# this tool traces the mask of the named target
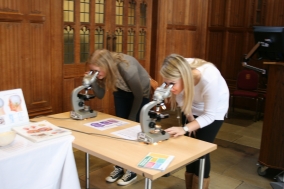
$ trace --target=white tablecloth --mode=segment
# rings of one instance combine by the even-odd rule
[[[18,135],[17,134],[15,141],[8,146],[0,147],[0,189],[80,189],[79,179],[72,149],[72,142],[75,138],[71,135],[38,143],[34,143]]]

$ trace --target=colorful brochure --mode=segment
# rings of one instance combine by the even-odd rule
[[[150,152],[138,165],[140,167],[154,169],[162,171],[164,171],[168,166],[174,158],[174,156],[170,155],[163,154]]]

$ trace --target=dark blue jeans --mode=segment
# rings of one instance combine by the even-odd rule
[[[114,97],[115,108],[116,116],[119,117],[123,118],[128,119],[132,106],[134,98],[134,96],[132,92],[127,92],[119,89],[113,93]],[[137,113],[136,118],[136,122],[139,122],[140,112],[143,106],[149,102],[149,98],[143,98],[141,105],[138,112]]]

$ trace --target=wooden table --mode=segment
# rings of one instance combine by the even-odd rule
[[[203,184],[204,167],[205,159],[203,156],[217,149],[217,145],[192,138],[183,136],[160,142],[156,145],[152,144],[147,144],[135,141],[118,140],[116,135],[111,134],[112,132],[138,125],[139,123],[127,120],[110,115],[99,112],[98,113],[97,117],[84,120],[74,120],[70,118],[70,112],[64,112],[66,113],[57,114],[46,117],[36,118],[35,121],[46,120],[58,126],[60,126],[81,132],[77,132],[73,131],[72,133],[75,137],[73,143],[73,147],[85,152],[86,152],[86,186],[89,187],[89,154],[134,172],[145,177],[145,188],[150,189],[152,184],[152,181],[172,171],[198,159],[200,159],[199,183],[201,189]],[[150,152],[161,153],[176,156],[165,171],[160,171],[137,167],[138,163]],[[102,131],[86,126],[84,124],[109,118],[113,118],[130,123]],[[101,135],[90,135],[84,133],[95,133]]]

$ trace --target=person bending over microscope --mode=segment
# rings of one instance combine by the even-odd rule
[[[213,64],[204,60],[195,58],[185,58],[176,54],[172,54],[166,57],[160,70],[160,73],[166,85],[173,84],[171,91],[171,96],[170,100],[172,109],[175,109],[177,104],[181,108],[183,127],[174,126],[164,130],[174,137],[185,135],[212,143],[214,140],[224,120],[225,115],[227,112],[229,104],[229,92],[227,84],[219,71]],[[198,189],[199,161],[196,161],[186,166],[185,179],[187,189]],[[205,157],[205,165],[203,187],[204,189],[208,189],[209,184],[210,162],[210,157],[208,153]]]
[[[99,71],[96,82],[92,83],[92,88],[94,91],[96,96],[100,99],[104,97],[106,89],[113,91],[115,107],[116,116],[134,121],[139,122],[139,117],[141,108],[146,104],[149,103],[150,91],[150,77],[147,72],[134,57],[121,53],[111,52],[105,49],[97,50],[91,55],[88,63],[90,70]],[[114,169],[106,179],[107,182],[114,182],[117,180],[117,185],[126,185],[128,184],[137,178],[136,173],[127,170],[125,174],[123,168],[116,165]]]

